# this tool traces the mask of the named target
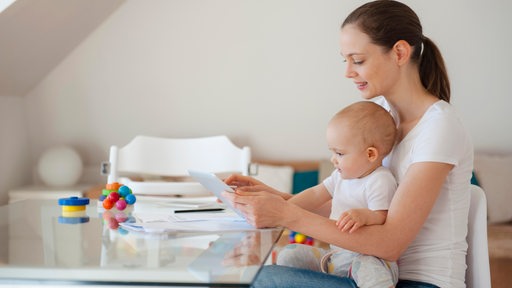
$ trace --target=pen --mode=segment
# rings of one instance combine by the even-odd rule
[[[221,208],[209,208],[207,209],[197,209],[179,210],[175,210],[174,213],[184,213],[201,212],[207,212],[222,211],[225,209]]]

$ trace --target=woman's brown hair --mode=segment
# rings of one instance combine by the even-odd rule
[[[405,4],[391,0],[377,0],[377,1],[366,3],[355,10],[346,18],[341,27],[351,24],[355,25],[364,33],[368,35],[374,44],[384,47],[387,51],[391,50],[397,41],[404,40],[414,47],[411,60],[419,64],[420,79],[425,89],[442,100],[450,102],[450,85],[443,58],[440,51],[433,41],[423,35],[422,28],[419,18],[413,10]]]

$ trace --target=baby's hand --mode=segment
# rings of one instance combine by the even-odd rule
[[[351,233],[355,231],[359,228],[367,224],[367,209],[352,209],[342,213],[339,219],[336,223],[337,227],[343,232],[347,232]]]

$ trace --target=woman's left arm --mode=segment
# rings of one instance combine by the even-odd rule
[[[319,239],[338,246],[361,253],[375,256],[390,260],[397,260],[415,238],[425,222],[437,199],[448,174],[454,165],[435,162],[419,162],[411,165],[399,185],[390,205],[385,224],[379,225],[365,226],[350,234],[329,232],[334,228],[322,232],[320,227],[312,223],[304,223],[308,221],[307,217],[299,221],[294,221],[285,225],[291,229],[304,228],[312,231],[303,231],[308,235],[312,236],[317,235],[322,237]],[[285,215],[284,219],[291,219]]]
[[[310,212],[290,203],[279,197],[273,197],[268,193],[253,192],[234,195],[230,198],[248,216],[248,220],[257,228],[281,226],[291,229],[328,243],[361,253],[375,256],[392,261],[397,260],[402,253],[414,239],[426,220],[434,205],[444,182],[453,165],[435,162],[419,162],[411,165],[402,180],[394,196],[388,211],[386,222],[382,225],[363,226],[353,233],[340,233],[336,225],[335,221]]]

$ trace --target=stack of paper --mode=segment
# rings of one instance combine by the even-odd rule
[[[187,231],[235,231],[254,230],[256,229],[245,220],[230,210],[222,210],[224,211],[206,212],[174,213],[174,211],[166,214],[160,213],[133,213],[137,222],[129,223],[127,222],[119,224],[125,229],[135,231],[153,233],[161,233]]]

